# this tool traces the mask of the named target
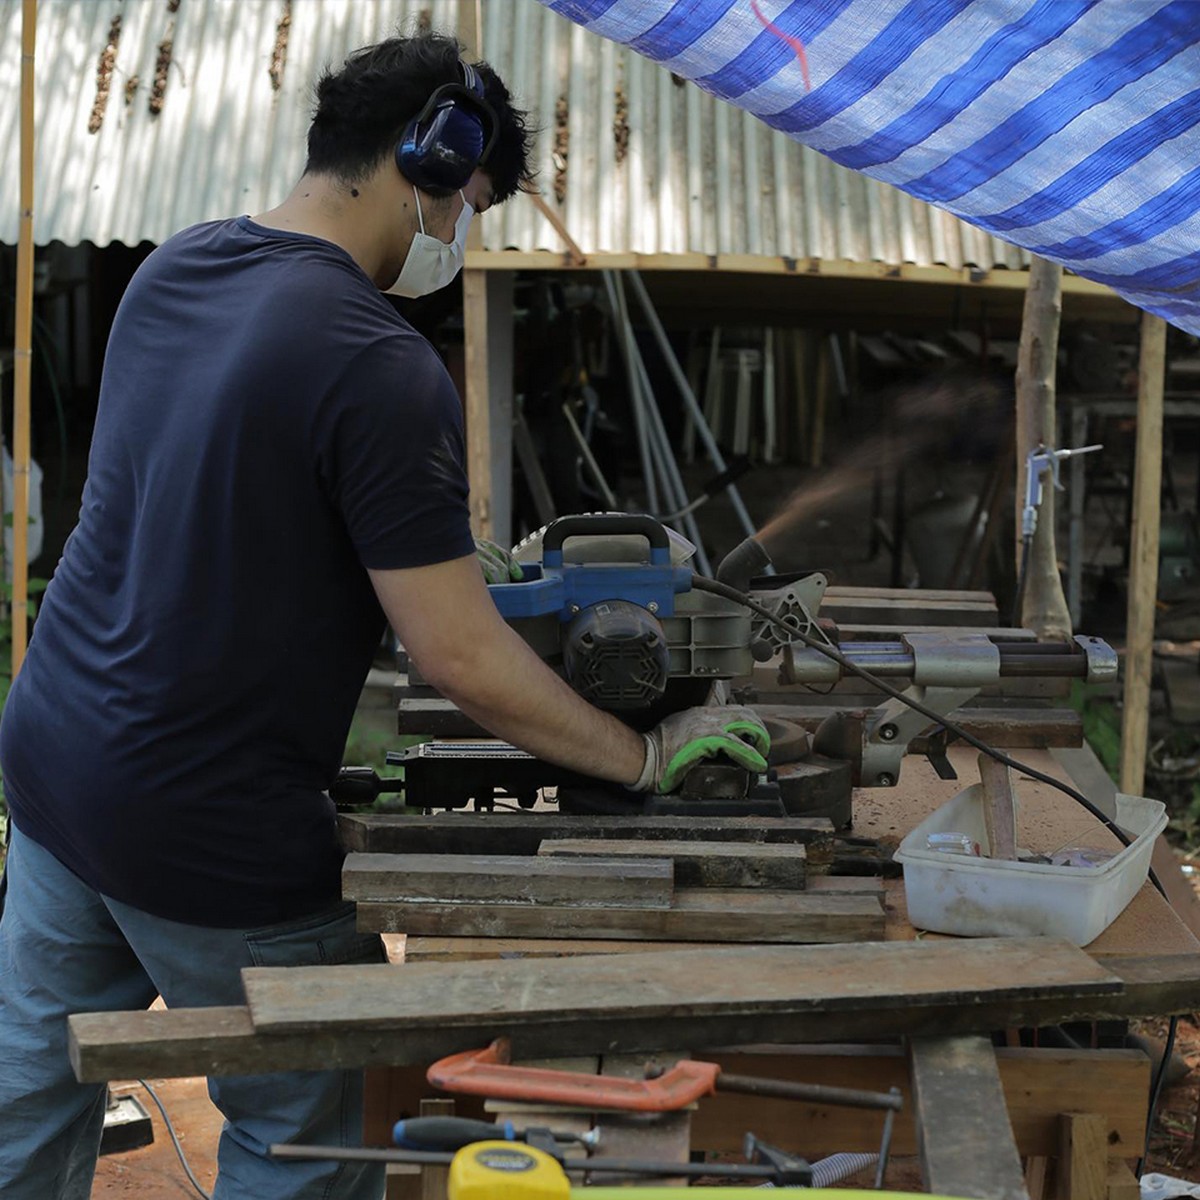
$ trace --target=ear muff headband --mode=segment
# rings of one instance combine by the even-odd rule
[[[462,83],[448,83],[436,89],[421,110],[405,127],[395,151],[396,165],[413,185],[433,194],[451,194],[463,187],[475,170],[487,161],[498,136],[498,122],[495,112],[483,97],[483,81],[469,64],[460,63],[463,79]]]

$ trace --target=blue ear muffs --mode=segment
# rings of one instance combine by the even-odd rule
[[[482,80],[470,65],[460,62],[463,79],[461,83],[448,83],[436,89],[421,110],[406,126],[396,147],[395,158],[398,168],[414,186],[433,195],[449,195],[462,188],[476,169],[485,163],[495,143],[498,132],[498,123],[494,110],[485,100]]]

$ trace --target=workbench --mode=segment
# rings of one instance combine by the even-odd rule
[[[1059,1160],[1059,1194],[1071,1200],[1132,1200],[1138,1192],[1127,1165],[1143,1148],[1151,1063],[1141,1051],[1016,1046],[1016,1029],[1200,1011],[1200,943],[1185,920],[1147,883],[1117,920],[1082,953],[1066,948],[1099,977],[1075,996],[1050,991],[1007,996],[1002,986],[1004,954],[975,941],[924,934],[908,922],[902,880],[883,880],[883,943],[862,943],[868,963],[877,948],[928,947],[929,978],[883,972],[889,1004],[841,1005],[837,968],[823,986],[829,1001],[780,1020],[746,1013],[691,1020],[686,1029],[707,1031],[686,1048],[731,1072],[877,1090],[901,1087],[906,1104],[895,1130],[894,1153],[920,1155],[928,1188],[946,1195],[1037,1199],[1046,1160]],[[516,1020],[516,1008],[473,1018],[478,1034],[438,1027],[448,997],[434,977],[412,976],[402,990],[413,991],[411,1025],[357,1026],[336,1020],[352,1008],[313,977],[333,1023],[294,1027],[257,1020],[253,1006],[171,1013],[99,1014],[72,1019],[73,1059],[82,1079],[128,1078],[146,1074],[240,1073],[341,1065],[370,1066],[367,1137],[386,1144],[395,1119],[456,1104],[460,1115],[486,1115],[475,1100],[433,1098],[424,1068],[440,1055],[479,1044]],[[605,1117],[624,1152],[679,1157],[687,1150],[737,1151],[743,1130],[814,1158],[829,1152],[877,1150],[881,1118],[877,1112],[719,1095],[651,1130]],[[1062,694],[1061,681],[1005,680],[959,712],[962,724],[1032,767],[1073,782],[1103,808],[1112,803],[1113,787],[1083,742],[1076,714],[1047,706]],[[523,960],[569,959],[582,966],[629,953],[660,967],[664,979],[704,943],[538,938],[400,936],[387,939],[407,964],[450,973],[456,999],[489,991],[497,975],[515,978]],[[854,833],[892,846],[934,809],[978,777],[974,751],[952,745],[947,754],[960,779],[943,780],[919,754],[908,756],[896,787],[853,792]],[[657,1045],[665,1063],[683,1056],[684,1043],[668,1017],[621,1023],[622,973],[610,971],[604,986],[620,999],[596,1015],[613,1034],[608,1054],[574,1059],[577,1069],[616,1073],[638,1071]],[[1037,852],[1110,836],[1068,797],[1042,784],[1020,780],[1019,844]],[[761,709],[813,728],[831,707],[868,702],[845,680],[832,697],[772,690],[772,667],[755,669]],[[777,948],[789,995],[813,989],[813,965],[854,960],[855,945]],[[446,702],[412,698],[402,689],[398,696],[401,732],[468,734]],[[535,1022],[524,1035],[524,1053],[574,1054],[599,1035],[584,1016],[573,1027]],[[344,817],[354,851],[393,852],[405,816]],[[990,627],[996,616],[975,593],[918,596],[924,621],[949,619],[943,608],[968,607],[951,623]],[[1168,853],[1159,868],[1194,925],[1194,900]],[[912,596],[882,595],[887,620],[913,619]],[[390,1196],[421,1195],[420,1182],[397,1174]],[[790,973],[799,957],[811,965],[803,989]],[[594,995],[576,979],[574,994],[582,1012]],[[880,595],[848,595],[846,604],[880,603]],[[527,834],[520,853],[536,853],[539,834]],[[907,1004],[899,991],[912,984],[924,993]],[[476,832],[471,853],[495,853]],[[1008,1044],[995,1049],[988,1034],[1006,1030]],[[439,1180],[427,1175],[424,1196],[434,1197]],[[765,1029],[788,1030],[786,1038],[753,1036]],[[866,609],[849,614],[871,622],[882,615]],[[551,971],[538,985],[549,990],[560,977]],[[250,981],[269,1000],[270,980]],[[460,813],[426,819],[456,824]],[[434,715],[447,726],[434,731],[426,724]],[[496,813],[485,834],[507,818]],[[1047,941],[1046,958],[1061,944]]]
[[[727,1071],[878,1090],[900,1086],[907,1102],[895,1132],[894,1152],[933,1158],[946,1139],[932,1133],[963,1108],[972,1087],[1003,1096],[1003,1108],[982,1111],[972,1126],[984,1149],[928,1163],[946,1194],[1014,1197],[1016,1156],[1029,1163],[1031,1184],[1048,1158],[1071,1164],[1073,1182],[1060,1194],[1071,1199],[1136,1196],[1127,1162],[1141,1155],[1152,1064],[1141,1051],[1008,1047],[995,1051],[980,1037],[979,1013],[963,1013],[962,1038],[951,1021],[938,1037],[901,1007],[891,1014],[874,1014],[873,1044],[750,1047],[701,1055],[719,1061]],[[1127,909],[1086,949],[1092,957],[1143,989],[1129,1011],[1157,1006],[1163,1012],[1189,1010],[1200,1003],[1200,940],[1148,881]],[[752,1129],[767,1141],[814,1157],[839,1151],[871,1151],[879,1148],[879,1113],[720,1095],[703,1101],[691,1118],[691,1148],[735,1152],[743,1130]],[[917,823],[978,776],[974,749],[952,746],[947,754],[960,779],[942,780],[924,758],[909,757],[896,788],[854,790],[854,832],[894,846]],[[401,952],[409,963],[637,952],[650,948],[643,942],[552,939],[407,937]],[[1021,805],[1018,843],[1036,852],[1074,843],[1117,844],[1111,834],[1069,797],[1045,784],[1017,777]],[[428,1089],[419,1066],[377,1072],[371,1082],[371,1110],[377,1132],[403,1112],[415,1112]],[[1095,797],[1102,790],[1089,750],[1026,747],[1009,751],[1029,766],[1077,785]],[[908,921],[902,879],[884,880],[887,940],[955,943],[958,939],[916,930]],[[1013,1129],[1007,1164],[983,1169],[978,1154],[994,1155],[1005,1140],[996,1124],[1006,1108]],[[990,1015],[998,1031],[1020,1023],[1019,1014],[1001,1009]],[[969,1161],[976,1183],[992,1175],[984,1190],[972,1190],[958,1169]],[[485,1115],[470,1098],[459,1098],[460,1114]],[[657,943],[656,950],[696,949],[696,943]],[[911,1079],[920,1077],[926,1063],[924,1096],[916,1097]],[[955,1076],[942,1090],[932,1082],[943,1069]],[[925,1111],[924,1136],[913,1117]],[[970,1127],[953,1135],[959,1140],[973,1136]]]

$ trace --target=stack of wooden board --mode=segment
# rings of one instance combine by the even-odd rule
[[[343,896],[358,903],[360,928],[417,935],[701,941],[821,943],[878,940],[884,936],[882,889],[877,879],[821,879],[807,888],[805,845],[689,841],[547,838],[540,843],[537,855],[399,854],[351,853],[343,869]]]

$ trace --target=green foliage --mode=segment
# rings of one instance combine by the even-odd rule
[[[1081,715],[1085,740],[1089,744],[1112,779],[1118,781],[1120,768],[1121,738],[1120,717],[1112,700],[1102,695],[1098,695],[1095,689],[1079,681],[1073,682],[1069,704]]]
[[[427,740],[424,736],[398,736],[387,727],[381,727],[376,713],[374,721],[360,710],[353,721],[343,754],[343,766],[372,766],[382,778],[403,779],[404,768],[386,764],[386,752],[403,749]],[[399,793],[386,793],[376,799],[373,808],[395,810],[400,802]],[[388,727],[394,720],[394,714],[388,713]]]
[[[1168,823],[1168,828],[1177,836],[1171,840],[1177,842],[1190,852],[1195,852],[1200,846],[1200,781],[1193,781],[1190,798],[1186,806],[1181,810],[1176,806],[1174,813]]]

